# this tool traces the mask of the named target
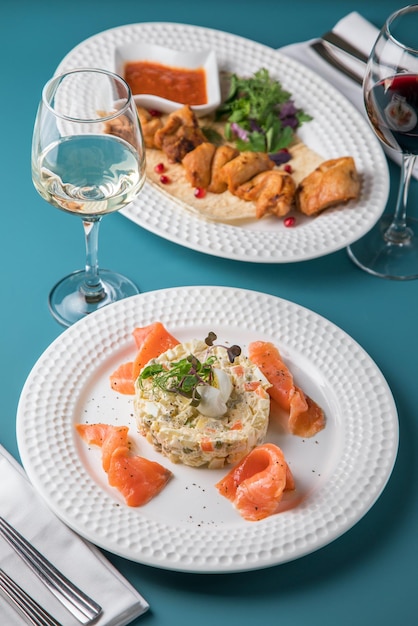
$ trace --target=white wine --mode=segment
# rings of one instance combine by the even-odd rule
[[[69,212],[87,217],[100,215],[119,210],[132,201],[142,187],[145,177],[145,165],[142,161],[143,157],[128,143],[122,139],[112,135],[105,134],[101,135],[78,135],[64,138],[48,147],[40,156],[39,160],[33,164],[33,178],[35,186],[42,197],[55,206]]]

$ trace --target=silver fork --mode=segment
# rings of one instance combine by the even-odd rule
[[[95,601],[90,598],[70,581],[60,572],[42,555],[16,530],[7,522],[4,518],[0,517],[0,533],[3,537],[16,552],[66,608],[83,624],[88,624],[95,620],[102,612],[102,608]]]
[[[12,579],[0,568],[0,589],[4,594],[26,619],[32,626],[62,626],[33,599]]]

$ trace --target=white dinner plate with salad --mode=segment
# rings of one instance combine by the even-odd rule
[[[181,245],[207,254],[241,261],[267,263],[284,263],[302,261],[322,256],[346,247],[370,230],[382,214],[388,197],[389,179],[386,159],[377,139],[366,121],[347,99],[323,79],[301,64],[266,46],[226,32],[183,24],[155,22],[125,25],[102,32],[80,43],[60,63],[57,73],[76,67],[95,66],[115,71],[115,51],[118,47],[142,41],[178,50],[192,50],[211,49],[215,51],[219,70],[247,77],[265,67],[293,96],[296,105],[314,118],[303,125],[298,134],[307,145],[326,159],[349,155],[354,157],[362,182],[360,200],[325,211],[314,218],[298,214],[295,225],[290,228],[285,226],[283,220],[272,216],[235,225],[206,220],[177,202],[148,181],[136,200],[120,212],[135,223],[159,236]]]
[[[226,287],[194,286],[147,292],[105,307],[63,332],[38,359],[22,390],[17,416],[17,433],[20,456],[31,482],[57,516],[86,539],[111,552],[139,563],[177,571],[214,573],[246,571],[280,564],[301,557],[330,543],[357,523],[377,500],[391,475],[398,448],[398,418],[393,398],[384,377],[367,353],[341,329],[317,314],[292,302],[259,292]],[[133,412],[133,396],[121,395],[110,388],[109,375],[121,364],[136,355],[132,330],[159,320],[178,340],[204,339],[211,330],[217,334],[219,344],[238,344],[245,355],[250,341],[267,340],[276,344],[299,386],[325,410],[326,428],[310,439],[289,435],[271,418],[266,440],[281,447],[297,484],[278,513],[256,522],[245,521],[229,500],[220,495],[214,486],[229,469],[194,468],[171,463],[137,432]],[[157,461],[174,472],[171,480],[160,493],[143,507],[128,507],[118,491],[109,485],[101,464],[101,449],[85,445],[74,428],[78,422],[128,425],[133,453]]]

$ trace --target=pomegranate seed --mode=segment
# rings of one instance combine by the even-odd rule
[[[284,226],[287,227],[292,227],[294,226],[296,221],[295,217],[291,216],[284,218]]]
[[[171,182],[169,177],[163,174],[163,175],[160,176],[160,182],[163,184],[167,184]]]
[[[154,109],[150,109],[152,110],[149,110],[149,114],[153,117],[160,117],[162,116],[162,112]]]
[[[161,174],[165,172],[166,171],[166,167],[165,167],[164,163],[160,162],[161,163],[156,164],[154,168],[154,171],[157,173]]]
[[[197,198],[204,198],[206,195],[206,191],[204,188],[196,187],[194,191],[194,196]]]
[[[285,171],[290,174],[291,174],[293,170],[291,165],[287,164],[288,165],[284,165],[284,171]]]

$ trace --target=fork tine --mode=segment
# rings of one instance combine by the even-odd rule
[[[32,598],[12,579],[0,568],[0,588],[11,602],[25,617],[34,626],[62,626],[55,619]]]
[[[71,613],[83,624],[87,624],[94,620],[101,614],[102,610],[100,606],[72,583],[62,574],[1,516],[0,519],[0,534],[50,590]]]

